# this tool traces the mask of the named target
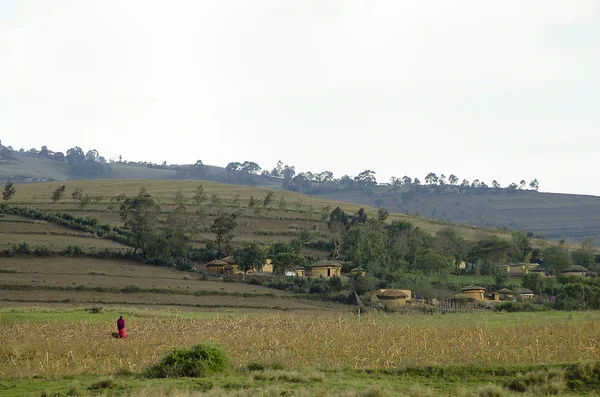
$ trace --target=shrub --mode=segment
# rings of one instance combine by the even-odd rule
[[[504,389],[501,387],[493,384],[489,384],[489,385],[482,387],[478,390],[478,396],[481,397],[503,397],[506,395]]]
[[[567,385],[570,390],[578,390],[589,389],[594,390],[600,388],[600,362],[591,362],[587,363],[581,363],[570,369],[566,373]]]
[[[199,344],[188,349],[179,347],[174,348],[158,363],[148,368],[145,372],[145,376],[149,378],[200,377],[213,373],[223,372],[231,367],[231,361],[225,352],[218,345],[204,344]]]
[[[87,389],[92,390],[111,389],[116,387],[116,383],[112,379],[108,378],[107,379],[101,380],[92,384],[92,385]]]
[[[564,377],[565,374],[563,370],[548,369],[550,370],[541,370],[518,375],[508,382],[507,386],[511,391],[524,392],[528,391],[535,394],[551,395],[563,392],[566,388]]]
[[[547,311],[552,310],[549,306],[534,304],[530,302],[523,302],[525,303],[510,301],[505,302],[492,305],[494,311],[519,312],[534,312]]]

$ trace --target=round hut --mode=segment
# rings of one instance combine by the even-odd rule
[[[485,288],[483,287],[471,285],[472,286],[467,286],[461,289],[460,292],[461,295],[465,295],[466,297],[481,301],[485,300]]]
[[[228,263],[222,260],[214,260],[206,264],[206,269],[208,273],[215,274],[224,274],[225,267],[229,266]]]
[[[297,276],[300,277],[304,277],[306,275],[305,272],[305,268],[301,266],[297,266],[295,270]]]
[[[507,288],[502,288],[496,292],[499,296],[499,300],[510,300],[514,298],[514,296],[513,291]]]
[[[582,266],[578,265],[574,265],[568,267],[561,272],[563,276],[568,277],[568,276],[583,277],[588,273],[588,269]]]
[[[521,288],[517,290],[517,292],[518,300],[523,301],[529,300],[533,299],[534,295],[533,291],[530,290],[526,288]]]
[[[376,297],[380,300],[382,304],[388,307],[400,307],[405,306],[407,302],[411,296],[402,290],[394,289],[384,289],[376,292]]]
[[[337,276],[339,277],[341,274],[342,265],[337,262],[327,260],[323,260],[310,265],[310,277],[320,277],[322,276],[327,278]]]

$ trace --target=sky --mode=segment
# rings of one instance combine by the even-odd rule
[[[301,171],[332,171],[338,177],[373,169],[379,182],[406,175],[422,179],[429,172],[485,181],[497,180],[501,185],[538,178],[541,191],[600,195],[600,184],[595,183],[600,163],[600,0],[426,0],[219,0],[152,2],[140,0],[0,0],[0,135],[1,143],[27,149],[44,145],[58,152],[77,145],[86,150],[95,148],[107,158],[187,164],[200,159],[206,164],[224,166],[231,161],[253,161],[271,170],[279,159]]]

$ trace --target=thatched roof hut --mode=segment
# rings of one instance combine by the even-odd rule
[[[573,265],[568,267],[561,272],[563,276],[576,276],[581,277],[586,275],[589,271],[588,269],[582,266],[578,265]]]
[[[404,306],[411,297],[411,293],[407,290],[391,289],[382,289],[377,291],[375,295],[385,305],[393,307]]]
[[[214,260],[206,264],[206,268],[208,273],[219,274],[223,274],[224,272],[224,268],[229,265],[228,264],[228,263],[222,260]]]
[[[531,299],[534,297],[534,292],[529,289],[525,288],[520,288],[516,290],[516,295],[518,295],[520,300],[524,300]]]
[[[461,288],[460,293],[465,296],[470,297],[476,300],[481,300],[481,301],[485,300],[485,288],[479,286],[472,285]]]
[[[319,276],[328,277],[341,276],[341,271],[342,265],[338,262],[331,261],[327,260],[322,260],[315,263],[310,266],[310,276],[313,277],[321,277]]]

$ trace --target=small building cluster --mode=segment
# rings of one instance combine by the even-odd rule
[[[480,286],[471,285],[462,288],[459,293],[453,296],[450,300],[453,301],[465,301],[469,302],[484,301],[526,301],[534,299],[534,292],[526,288],[519,288],[514,291],[504,288],[488,294],[485,288]]]

